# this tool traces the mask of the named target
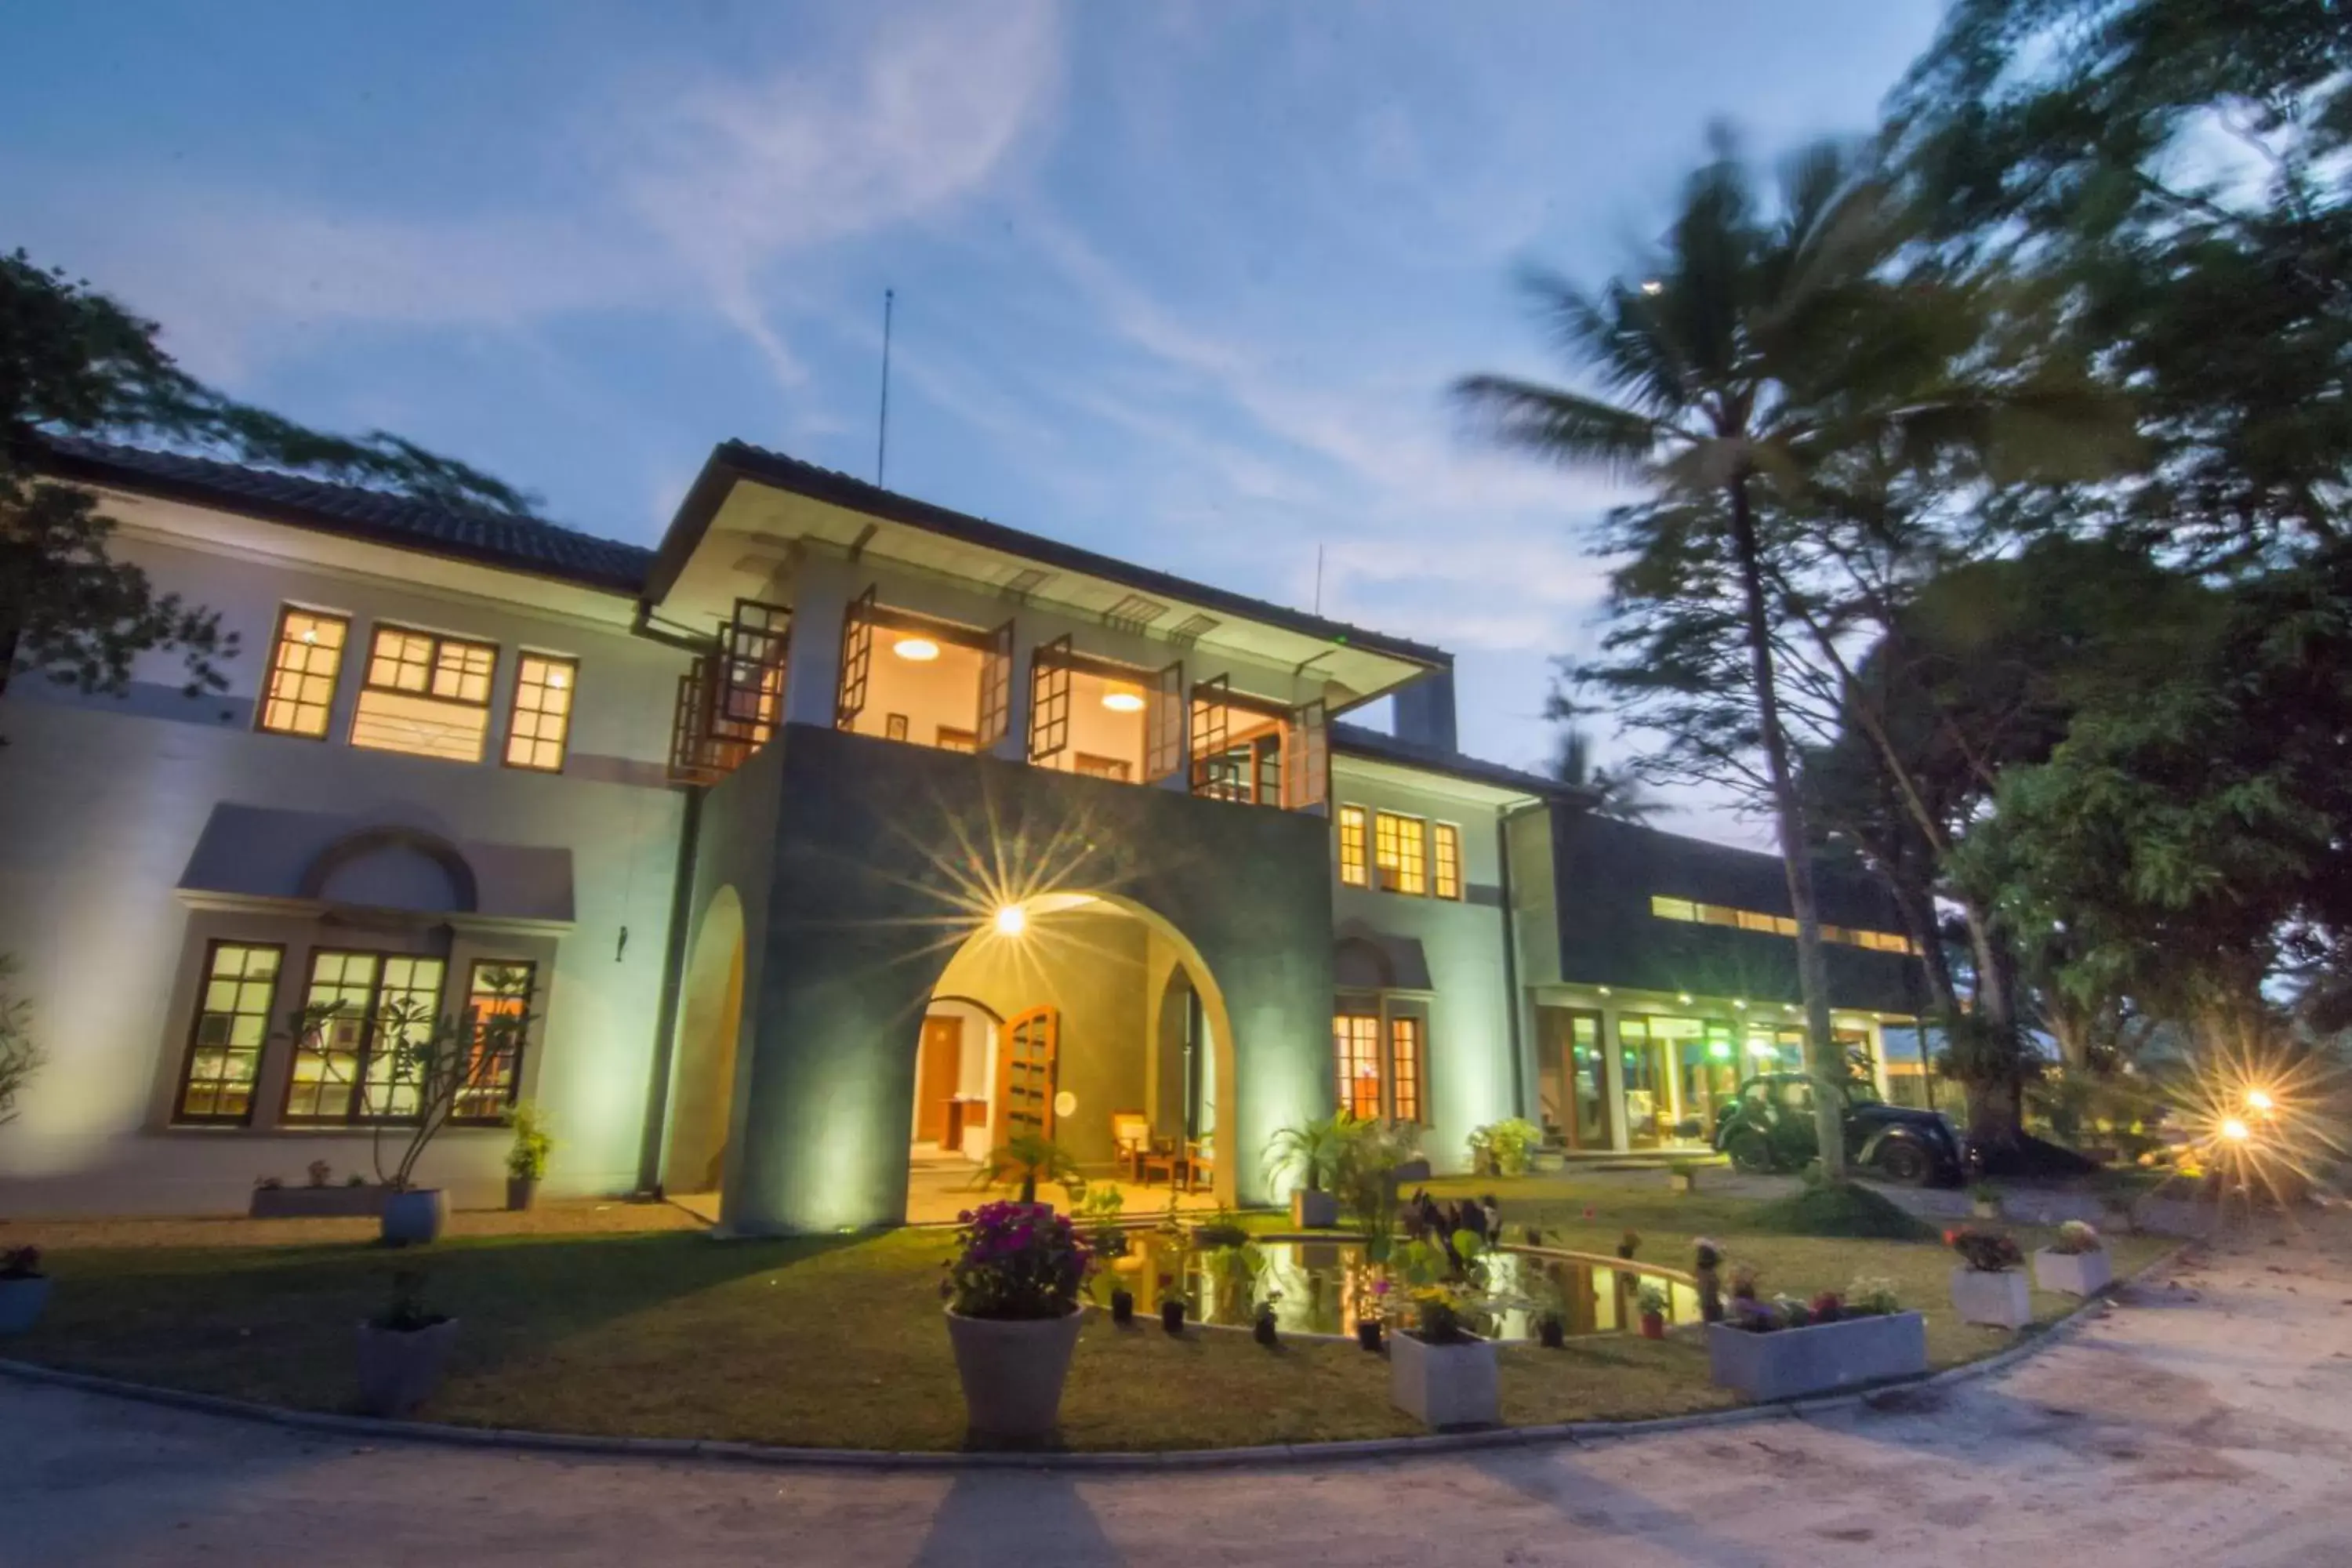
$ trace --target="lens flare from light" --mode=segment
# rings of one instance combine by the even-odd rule
[[[1027,931],[1028,921],[1025,910],[1020,904],[1008,904],[998,908],[993,918],[994,929],[999,935],[1009,938],[1018,938]]]
[[[2231,1142],[2244,1143],[2251,1136],[2251,1131],[2243,1121],[2235,1117],[2222,1119],[2219,1130],[2221,1137]]]
[[[2274,1109],[2275,1103],[2272,1096],[2263,1089],[2254,1088],[2246,1091],[2245,1101],[2247,1108],[2259,1112],[2269,1112]]]

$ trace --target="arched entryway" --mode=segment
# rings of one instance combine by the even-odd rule
[[[1216,1138],[1234,1081],[1232,1032],[1214,978],[1192,944],[1165,919],[1133,900],[1106,894],[1053,892],[983,920],[951,954],[923,1011],[915,1043],[906,1218],[912,1224],[949,1220],[981,1196],[973,1185],[992,1151],[1023,1131],[1041,1132],[1067,1154],[1088,1182],[1116,1181],[1127,1193],[1129,1210],[1162,1206],[1172,1191],[1182,1207],[1203,1207],[1234,1198],[1235,1175]],[[1061,1202],[1058,1189],[1039,1197]]]
[[[691,1204],[698,1194],[710,1194],[713,1217],[725,1167],[736,1074],[736,1059],[743,998],[745,940],[742,903],[731,886],[722,886],[710,899],[698,923],[682,987],[671,1112],[662,1176],[665,1191]]]

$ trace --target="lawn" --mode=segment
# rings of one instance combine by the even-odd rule
[[[604,1226],[538,1226],[535,1234],[459,1236],[424,1252],[389,1253],[360,1241],[300,1237],[285,1245],[198,1245],[168,1228],[17,1226],[9,1237],[43,1240],[57,1283],[47,1318],[5,1353],[47,1364],[308,1408],[350,1406],[353,1323],[383,1304],[395,1269],[423,1268],[433,1304],[465,1323],[451,1375],[421,1418],[491,1426],[871,1448],[949,1449],[963,1444],[961,1402],[936,1293],[948,1238],[909,1230],[866,1238],[719,1243],[692,1231],[614,1232]],[[1387,1403],[1385,1363],[1349,1344],[1293,1341],[1271,1352],[1239,1333],[1117,1329],[1096,1314],[1082,1333],[1064,1406],[1063,1440],[1075,1449],[1146,1449],[1372,1437],[1416,1429]],[[1997,1352],[2011,1337],[1957,1324],[1943,1301],[1950,1255],[1934,1243],[1833,1240],[1754,1233],[1744,1226],[1755,1204],[1547,1177],[1497,1184],[1507,1224],[1542,1226],[1549,1240],[1605,1253],[1627,1226],[1643,1233],[1642,1257],[1688,1267],[1690,1238],[1705,1233],[1762,1271],[1765,1289],[1808,1295],[1865,1273],[1895,1279],[1906,1300],[1927,1308],[1931,1357],[1941,1366]],[[1563,1352],[1514,1345],[1504,1350],[1504,1416],[1512,1424],[1632,1417],[1719,1407],[1736,1401],[1706,1382],[1704,1347],[1691,1335],[1659,1343],[1613,1336],[1573,1342]],[[2167,1245],[2157,1238],[2115,1237],[2118,1273],[2138,1268]],[[2036,1294],[2037,1315],[2055,1319],[2074,1303]]]

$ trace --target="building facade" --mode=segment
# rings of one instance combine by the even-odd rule
[[[1693,1143],[1739,1076],[1790,1059],[1795,964],[1774,861],[1591,816],[1570,791],[1458,753],[1449,655],[1061,545],[732,442],[715,450],[657,550],[194,459],[61,441],[56,474],[102,491],[121,554],[240,635],[225,691],[188,697],[173,658],[142,658],[125,697],[89,697],[19,674],[0,699],[0,933],[50,1058],[0,1139],[0,1211],[235,1212],[256,1180],[369,1174],[415,1111],[399,1043],[434,1019],[480,1043],[482,1018],[520,1010],[520,1043],[481,1047],[422,1174],[468,1205],[497,1192],[510,1105],[531,1100],[556,1128],[551,1193],[677,1194],[735,1233],[804,1232],[899,1224],[1020,1133],[1048,1135],[1089,1171],[1182,1174],[1233,1203],[1272,1198],[1259,1154],[1276,1128],[1341,1107],[1415,1128],[1437,1169],[1459,1167],[1471,1129],[1509,1115],[1542,1121],[1571,1154]],[[1869,889],[1830,885],[1839,1026],[1883,1080],[1882,1026],[1910,1012],[1907,946]],[[1360,730],[1339,716],[1389,698],[1393,731]]]

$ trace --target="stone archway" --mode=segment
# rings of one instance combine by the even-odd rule
[[[729,1142],[743,995],[745,934],[742,903],[732,886],[721,886],[709,900],[700,919],[683,983],[670,1121],[662,1175],[665,1191],[674,1194],[715,1194],[721,1185]]]

